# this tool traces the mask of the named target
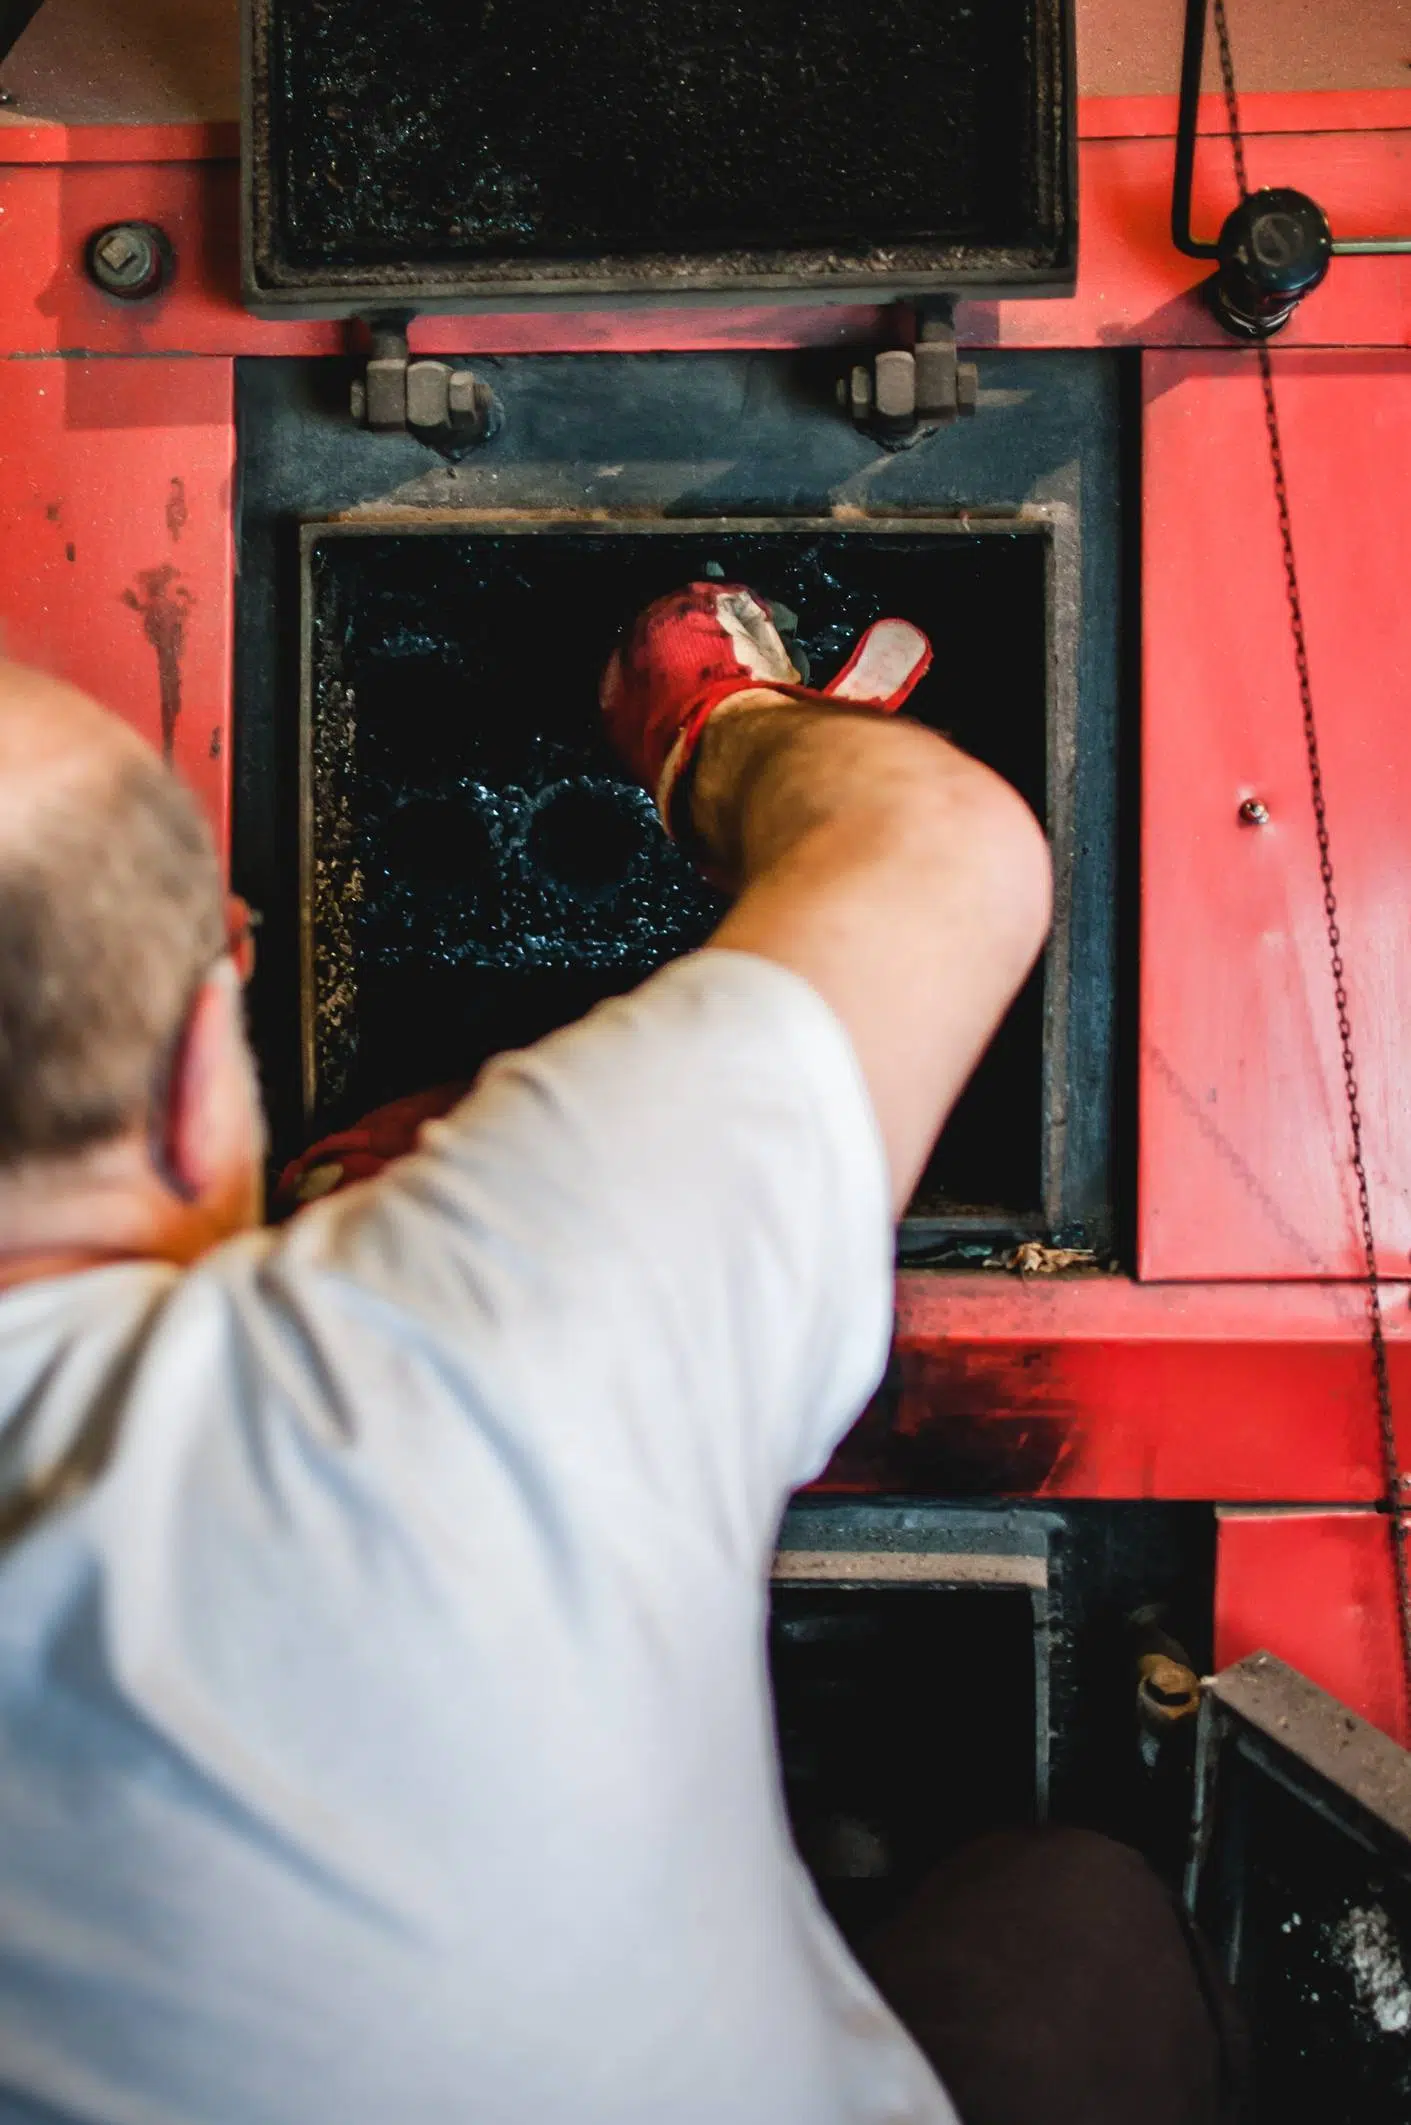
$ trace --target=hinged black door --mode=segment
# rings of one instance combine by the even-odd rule
[[[806,289],[812,297],[969,288],[1037,293],[1071,288],[1077,264],[1072,0],[888,0],[864,9],[847,0],[759,0],[732,10],[708,0],[515,0],[511,6],[423,0],[414,9],[377,0],[245,0],[245,293],[256,308],[344,313],[399,304],[415,307]]]
[[[1403,2125],[1411,2115],[1411,1755],[1277,1659],[1259,1652],[1225,1671],[1205,1688],[1198,1745],[1196,1821],[1186,1894],[1201,1926],[1220,1952],[1249,2018],[1257,2054],[1258,2121],[1315,2119],[1318,2125]]]

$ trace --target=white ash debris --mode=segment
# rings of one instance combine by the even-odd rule
[[[1386,1911],[1379,1905],[1353,1907],[1329,1932],[1330,1946],[1350,1971],[1359,2003],[1385,2035],[1404,2035],[1411,2031],[1411,1989],[1398,1940]]]

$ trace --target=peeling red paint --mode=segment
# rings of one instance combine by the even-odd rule
[[[138,573],[137,585],[122,592],[123,602],[142,617],[144,632],[157,656],[163,758],[170,764],[182,702],[182,665],[186,620],[194,601],[175,565],[168,563]]]
[[[179,542],[182,531],[188,522],[190,513],[186,495],[185,483],[180,476],[171,478],[165,512],[167,527],[173,543]]]

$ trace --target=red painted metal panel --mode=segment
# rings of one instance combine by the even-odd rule
[[[1286,134],[1396,129],[1411,126],[1411,88],[1290,91],[1241,94],[1241,126],[1247,138],[1269,133]],[[1079,99],[1079,139],[1175,138],[1180,98],[1173,94],[1085,96]],[[1224,95],[1211,92],[1200,97],[1197,126],[1200,135],[1226,136],[1229,129]]]
[[[238,253],[238,173],[233,164],[135,162],[0,167],[0,263],[8,290],[2,338],[6,350],[24,353],[85,352],[143,354],[337,351],[344,343],[340,327],[257,325],[240,307]],[[154,221],[169,234],[178,264],[170,290],[136,304],[109,297],[91,283],[83,266],[85,245],[95,229],[123,219]]]
[[[180,163],[239,158],[239,123],[183,123],[66,125],[58,122],[27,122],[13,118],[0,124],[0,164],[145,163]]]
[[[1381,1492],[1377,1417],[1361,1293],[1341,1285],[1140,1285],[1118,1276],[1020,1280],[997,1274],[912,1272],[899,1276],[896,1357],[899,1393],[881,1396],[828,1473],[831,1487],[1109,1498],[1209,1498],[1236,1501],[1372,1502]],[[1390,1356],[1404,1462],[1411,1462],[1411,1313],[1404,1284],[1388,1292]]]
[[[957,306],[957,335],[969,345],[1042,346],[1116,345],[1229,347],[1230,341],[1194,294],[1210,269],[1175,252],[1169,233],[1173,149],[1166,139],[1085,142],[1080,153],[1080,253],[1077,292],[1071,300]],[[1325,206],[1337,236],[1352,237],[1411,231],[1411,133],[1390,132],[1256,136],[1247,143],[1251,184],[1298,185]],[[1405,259],[1343,259],[1336,260],[1326,284],[1302,305],[1283,338],[1288,345],[1406,346],[1411,340],[1411,279]],[[1236,199],[1228,147],[1212,139],[1197,156],[1193,220],[1196,232],[1213,239]]]
[[[233,572],[230,497],[234,451],[232,368],[230,361],[16,361],[0,362],[0,644],[7,655],[58,672],[118,711],[158,746],[169,736],[173,761],[203,800],[224,848],[228,831]]]
[[[1216,1666],[1223,1667],[1258,1649],[1272,1652],[1404,1745],[1411,1744],[1411,1728],[1402,1677],[1389,1527],[1384,1515],[1366,1511],[1326,1513],[1237,1511],[1221,1513],[1218,1536],[1216,1595]]]
[[[345,328],[333,323],[264,323],[240,307],[237,261],[238,175],[234,164],[157,162],[4,165],[4,135],[0,131],[0,256],[7,283],[6,347],[18,351],[186,352],[224,354],[338,351]],[[1229,345],[1194,293],[1205,269],[1175,252],[1168,237],[1172,144],[1154,139],[1085,141],[1080,152],[1082,231],[1079,288],[1073,298],[958,305],[959,337],[975,346]],[[829,345],[876,338],[879,314],[869,305],[706,307],[422,318],[412,340],[422,352],[511,353]],[[1249,145],[1254,181],[1299,183],[1326,204],[1340,235],[1369,235],[1411,226],[1411,131],[1256,136]],[[1289,345],[1411,346],[1411,273],[1404,259],[1339,259],[1326,285],[1303,305],[1288,332]],[[90,286],[82,266],[84,243],[95,227],[119,218],[153,219],[169,230],[180,262],[173,288],[150,302],[125,306]],[[1213,140],[1198,160],[1196,223],[1213,234],[1234,198],[1226,153]]]
[[[1220,357],[1151,357],[1145,372],[1142,1020],[1139,1271],[1148,1278],[1299,1277],[1360,1273],[1346,1109],[1284,582],[1258,376],[1252,355]],[[1411,1003],[1411,724],[1406,711],[1411,643],[1399,491],[1411,469],[1411,360],[1381,355],[1280,355],[1275,360],[1337,873],[1373,1203],[1385,1271],[1404,1276],[1411,1247],[1411,1079],[1405,1042]],[[1257,796],[1273,815],[1265,827],[1240,824],[1239,805]]]

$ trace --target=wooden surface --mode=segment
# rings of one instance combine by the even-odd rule
[[[235,117],[239,105],[238,0],[48,0],[4,67],[3,84],[17,97],[19,114],[76,123],[221,121]],[[1240,82],[1246,91],[1390,88],[1411,84],[1411,0],[1352,0],[1336,8],[1324,0],[1228,0]],[[1170,92],[1177,82],[1182,20],[1181,0],[1078,0],[1079,82],[1085,95],[1133,96]],[[1212,37],[1209,80],[1215,84]]]

